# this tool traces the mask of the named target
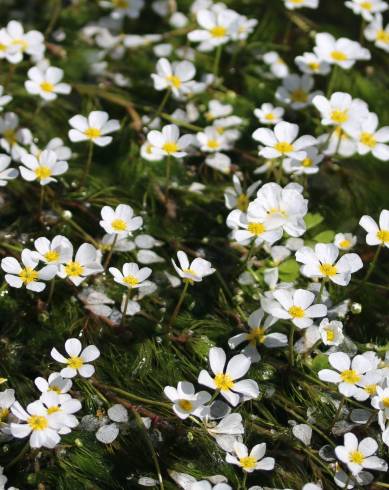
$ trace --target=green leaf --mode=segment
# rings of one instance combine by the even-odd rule
[[[304,219],[304,220],[306,224],[307,230],[309,230],[317,226],[322,222],[324,218],[323,217],[320,213],[307,213],[307,214]]]
[[[280,279],[287,282],[290,282],[296,279],[299,275],[299,266],[295,259],[291,258],[282,263],[279,267]]]
[[[335,235],[335,232],[331,230],[326,230],[318,234],[314,237],[314,239],[316,242],[325,243],[332,243]]]

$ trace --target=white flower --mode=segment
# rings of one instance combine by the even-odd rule
[[[59,265],[66,263],[70,261],[72,257],[73,249],[71,242],[65,237],[61,235],[56,235],[51,241],[45,237],[40,237],[34,241],[35,250],[37,251],[37,259],[47,264],[56,265],[59,269]]]
[[[57,94],[69,94],[71,91],[71,85],[64,83],[60,83],[63,77],[63,70],[59,68],[49,66],[49,67],[43,69],[36,66],[29,69],[27,74],[29,78],[25,83],[26,90],[31,94],[38,95],[48,102],[57,98]]]
[[[173,403],[173,409],[177,416],[182,419],[185,419],[191,415],[203,418],[207,411],[205,404],[210,401],[211,395],[205,391],[201,391],[196,394],[193,384],[188,382],[178,382],[177,389],[171,386],[166,386],[164,389],[164,393]]]
[[[152,144],[151,144],[146,140],[142,145],[140,149],[140,154],[142,158],[148,161],[162,161],[164,157],[164,155],[160,154],[161,153],[155,151],[155,149]]]
[[[242,443],[236,441],[233,446],[234,454],[227,453],[226,458],[226,462],[237,465],[243,469],[243,471],[251,473],[256,470],[264,470],[268,471],[273,469],[275,464],[274,458],[268,457],[264,458],[266,451],[266,443],[256,444],[251,450],[249,454],[248,448]]]
[[[114,276],[114,281],[130,289],[134,289],[139,288],[146,285],[145,280],[151,275],[152,271],[150,268],[146,267],[139,269],[139,266],[135,263],[125,263],[122,268],[122,272],[118,269],[114,267],[110,267],[109,272]]]
[[[369,60],[371,57],[370,52],[359,43],[346,38],[335,39],[330,33],[318,33],[315,38],[316,44],[314,48],[314,52],[320,59],[329,63],[330,64],[335,64],[344,69],[349,69],[354,65],[357,60]]]
[[[232,114],[233,110],[233,106],[230,104],[224,104],[222,103],[216,99],[213,99],[209,101],[208,106],[208,112],[206,112],[205,116],[208,121],[213,121],[214,119],[223,118],[228,116]]]
[[[389,25],[388,23],[384,29],[383,24],[383,19],[381,14],[377,14],[369,25],[365,28],[364,33],[365,37],[370,41],[374,41],[376,47],[379,47],[389,53]]]
[[[55,177],[64,173],[68,170],[68,163],[64,161],[59,161],[56,153],[50,150],[44,150],[38,158],[30,154],[25,154],[21,156],[21,161],[23,165],[19,167],[21,175],[26,181],[32,181],[36,180],[43,186],[56,181]]]
[[[127,17],[131,19],[135,19],[139,18],[141,11],[145,4],[145,0],[100,0],[99,4],[104,8],[112,9],[111,16],[114,19],[122,19],[123,17]]]
[[[56,138],[51,139],[47,145],[42,149],[38,148],[34,143],[31,144],[30,149],[30,153],[38,159],[43,150],[50,150],[56,153],[58,160],[63,160],[68,161],[72,157],[72,153],[70,148],[64,145],[64,143],[62,139],[58,137],[54,137]]]
[[[254,111],[254,115],[258,118],[260,123],[265,124],[271,124],[273,125],[281,122],[285,111],[283,108],[274,106],[270,103],[263,103],[260,108],[256,108]]]
[[[306,107],[312,103],[313,98],[322,93],[318,91],[311,92],[314,85],[314,81],[312,77],[306,74],[301,76],[294,74],[292,74],[285,77],[282,81],[282,85],[278,87],[275,96],[280,101],[291,106],[291,108],[298,110]]]
[[[214,438],[219,446],[226,451],[233,449],[233,444],[237,439],[240,443],[242,439],[242,434],[244,434],[244,427],[242,421],[242,416],[238,413],[229,413],[222,418],[216,425],[213,421],[208,421],[206,428],[207,432]]]
[[[246,399],[254,399],[258,397],[259,391],[257,383],[253,380],[247,379],[236,381],[244,376],[250,368],[251,362],[249,358],[242,354],[239,354],[231,358],[226,367],[226,355],[223,349],[216,347],[209,349],[209,362],[213,377],[205,370],[201,371],[198,378],[198,382],[215,390],[219,390],[221,394],[231,405],[235,406],[239,403],[241,395]]]
[[[204,9],[197,12],[196,17],[197,22],[202,29],[197,29],[189,32],[188,39],[193,42],[199,42],[198,51],[210,51],[216,47],[224,44],[229,41],[234,30],[234,22],[237,22],[238,16],[236,12],[228,9],[224,9],[218,12]]]
[[[41,59],[45,50],[44,35],[38,31],[32,30],[25,33],[22,24],[14,20],[11,20],[6,27],[1,30],[0,37],[0,44],[5,46],[4,55],[9,62],[15,64],[22,61],[24,54],[28,54],[36,59]]]
[[[184,135],[180,137],[179,129],[176,125],[172,124],[163,127],[161,132],[156,130],[153,130],[148,133],[147,138],[148,142],[153,146],[153,151],[156,155],[169,156],[177,158],[181,158],[187,155],[186,149],[193,141],[193,137],[190,135]]]
[[[263,303],[263,306],[266,311],[275,317],[280,319],[291,320],[294,325],[301,329],[307,328],[313,324],[313,318],[324,317],[327,313],[327,307],[323,304],[313,304],[316,296],[310,291],[299,289],[295,290],[279,289],[273,292],[273,296],[274,300],[267,301]]]
[[[336,92],[331,95],[330,99],[327,99],[324,95],[319,95],[314,98],[312,102],[315,107],[320,111],[322,119],[321,123],[326,126],[334,126],[346,129],[356,126],[367,117],[368,113],[369,113],[367,104],[360,99],[352,99],[350,94],[343,92]]]
[[[383,387],[377,386],[376,389],[376,396],[373,397],[371,401],[371,405],[376,409],[382,411],[385,419],[389,419],[389,387],[381,388]]]
[[[385,144],[389,142],[389,125],[377,130],[379,122],[376,113],[369,113],[366,117],[360,120],[358,125],[352,125],[346,128],[347,133],[357,142],[357,150],[360,155],[365,155],[371,152],[374,157],[385,162],[389,160],[389,145]]]
[[[32,134],[30,130],[26,128],[19,128],[19,117],[14,112],[6,112],[3,117],[0,117],[0,145],[7,153],[11,155],[12,159],[16,161],[20,161],[21,155],[28,153],[23,146],[31,144],[32,140]]]
[[[250,328],[248,332],[235,335],[228,340],[229,348],[234,349],[244,342],[248,342],[248,344],[242,351],[243,354],[250,358],[252,362],[260,361],[261,357],[257,349],[262,345],[268,348],[277,348],[286,346],[288,341],[286,335],[279,333],[267,333],[268,329],[278,320],[270,315],[264,319],[264,311],[260,308],[251,313],[247,322]]]
[[[262,58],[265,64],[269,66],[272,74],[277,78],[283,78],[289,74],[289,68],[285,62],[276,51],[271,51],[264,54]]]
[[[81,409],[81,402],[78,400],[73,398],[69,395],[60,395],[53,391],[49,391],[41,394],[40,400],[46,410],[46,415],[50,421],[54,419],[57,427],[59,427],[58,432],[61,435],[70,433],[73,428],[77,427],[78,421],[74,414]]]
[[[305,52],[304,54],[296,57],[295,62],[298,67],[303,73],[317,75],[327,75],[331,69],[330,64],[324,61],[314,54],[315,53]]]
[[[243,191],[242,185],[239,176],[235,173],[232,178],[233,186],[226,188],[224,195],[225,204],[228,209],[238,209],[242,211],[246,211],[248,207],[250,198],[255,192],[261,183],[261,181],[259,180],[253,183],[248,187],[246,191]]]
[[[379,227],[374,219],[367,215],[362,216],[359,222],[360,226],[367,231],[366,240],[367,245],[380,245],[389,248],[389,210],[385,209],[381,211],[379,221]]]
[[[349,157],[353,155],[357,152],[357,145],[355,141],[351,137],[346,134],[340,126],[338,126],[330,133],[324,133],[318,137],[318,141],[322,148],[323,154],[331,156],[337,154],[344,157]]]
[[[109,114],[103,111],[92,111],[87,118],[81,115],[73,116],[69,121],[70,126],[73,128],[68,132],[69,138],[72,142],[90,141],[99,146],[103,147],[111,143],[112,137],[106,135],[119,130],[120,124],[118,120],[109,120]]]
[[[317,147],[310,147],[306,149],[306,157],[302,160],[290,159],[288,158],[283,160],[283,168],[287,173],[291,173],[295,175],[311,175],[315,174],[319,172],[319,164],[323,159],[325,155],[319,154]]]
[[[231,172],[232,168],[231,160],[229,156],[218,152],[208,155],[205,160],[206,165],[224,174],[228,174]],[[0,176],[1,178],[1,173]]]
[[[24,438],[30,436],[29,443],[32,448],[36,448],[45,447],[51,449],[55,447],[60,441],[60,437],[58,432],[62,425],[61,417],[51,417],[47,415],[47,411],[42,402],[39,400],[31,403],[27,407],[27,411],[23,409],[19,402],[15,402],[11,409],[14,416],[18,418],[22,423],[11,423],[10,427],[12,435],[16,438]]]
[[[14,179],[19,175],[19,171],[17,169],[13,168],[8,168],[11,162],[11,158],[7,155],[0,154],[0,187],[6,186],[7,185],[9,180],[13,180]]]
[[[38,261],[32,251],[27,249],[24,249],[21,254],[21,259],[22,265],[13,257],[6,257],[1,260],[1,268],[6,272],[5,279],[6,281],[11,287],[20,288],[24,286],[29,290],[36,292],[40,292],[45,289],[46,285],[43,281],[47,281],[52,279],[55,276],[57,268],[52,265],[48,265],[39,270],[35,270],[38,264]]]
[[[369,437],[362,439],[359,443],[357,438],[354,434],[349,432],[344,435],[344,445],[335,447],[335,453],[337,457],[341,462],[345,463],[353,475],[360,473],[364,469],[370,469],[380,471],[387,471],[388,465],[384,460],[374,455],[378,448],[378,444],[373,438]]]
[[[10,410],[12,406],[15,402],[15,390],[11,389],[7,389],[0,392],[0,436],[9,436],[10,432],[9,421],[10,423],[11,417],[10,419],[11,410]],[[1,484],[0,485],[1,490]],[[1,478],[0,482],[1,483]]]
[[[94,374],[95,370],[93,365],[89,363],[95,360],[100,356],[100,352],[96,346],[90,345],[82,349],[82,344],[77,338],[71,338],[65,341],[65,350],[69,357],[64,357],[55,347],[51,351],[51,357],[60,363],[68,365],[60,371],[60,375],[64,378],[73,378],[78,374],[83,377],[89,378]]]
[[[59,269],[58,276],[62,278],[68,278],[71,282],[77,286],[81,284],[88,276],[102,272],[103,268],[101,264],[101,254],[97,251],[95,247],[87,243],[85,243],[80,246],[75,255],[74,260],[70,260],[64,264],[61,264]],[[73,249],[72,254],[73,256]]]
[[[334,243],[339,249],[343,251],[347,251],[354,247],[357,242],[357,237],[354,235],[350,233],[337,233],[334,238]]]
[[[315,145],[317,141],[314,137],[307,135],[297,138],[299,131],[298,125],[282,121],[275,125],[274,131],[266,128],[259,128],[252,135],[255,140],[263,144],[265,146],[259,151],[259,155],[265,158],[270,159],[285,157],[293,158],[299,160],[303,160],[306,156],[306,151],[302,151],[309,147]]]
[[[212,268],[212,264],[208,261],[200,257],[195,258],[190,264],[188,257],[186,253],[182,251],[178,251],[177,254],[179,265],[178,267],[172,258],[172,263],[178,275],[183,279],[191,283],[196,282],[201,282],[203,278],[214,273],[215,269]]]
[[[319,371],[318,376],[322,381],[338,384],[339,392],[346,397],[353,397],[358,400],[366,400],[366,392],[360,386],[366,372],[372,369],[371,363],[369,361],[364,355],[357,355],[351,360],[348,354],[341,352],[336,352],[329,355],[328,359],[330,364],[335,370],[329,369],[324,369]]]
[[[232,28],[231,39],[236,40],[243,41],[247,39],[250,34],[254,31],[254,29],[258,23],[258,19],[249,19],[245,16],[241,15],[238,15],[236,20],[233,23]]]
[[[200,149],[205,152],[217,152],[230,149],[229,141],[227,140],[226,135],[219,131],[216,127],[212,126],[207,126],[204,131],[196,134],[197,139],[200,145]]]
[[[151,75],[154,82],[154,86],[156,90],[161,90],[170,89],[176,97],[190,93],[192,82],[196,72],[195,66],[191,62],[187,61],[178,62],[171,64],[166,58],[162,58],[157,62],[156,69],[157,73]]]
[[[301,273],[306,276],[312,278],[324,278],[342,286],[347,286],[351,279],[351,274],[356,272],[363,267],[362,259],[356,254],[345,254],[337,261],[339,250],[337,246],[333,244],[329,244],[317,243],[314,250],[309,247],[303,247],[296,252],[296,260],[304,264],[301,268]]]
[[[319,328],[319,332],[321,336],[322,340],[325,345],[336,345],[334,346],[340,345],[343,341],[344,337],[343,332],[343,326],[342,322],[335,320],[330,321],[328,318],[324,318],[321,322]]]
[[[107,410],[107,417],[114,423],[110,423],[103,425],[97,430],[96,435],[97,440],[105,444],[110,444],[116,439],[119,434],[119,424],[128,423],[128,412],[123,406],[119,404],[115,404]]]
[[[13,98],[11,95],[4,94],[4,88],[1,84],[0,86],[0,112],[3,110],[4,106],[8,104]]]
[[[109,206],[104,206],[101,211],[102,220],[100,221],[100,225],[107,233],[117,235],[128,235],[142,227],[143,221],[142,217],[135,216],[132,207],[124,204],[120,204],[114,209]]]
[[[58,372],[54,372],[49,375],[47,380],[42,377],[35,378],[34,383],[41,393],[54,392],[63,400],[68,398],[68,395],[66,395],[72,387],[72,380],[63,378]]]
[[[257,205],[258,201],[256,199],[248,205],[247,214],[237,209],[233,210],[227,217],[227,225],[233,229],[233,238],[238,242],[243,244],[254,239],[256,247],[264,242],[271,245],[282,238],[283,230],[278,222],[273,223],[272,218],[268,216],[263,208]]]
[[[354,13],[362,16],[364,20],[369,22],[373,20],[375,14],[383,12],[388,9],[388,5],[385,1],[379,0],[353,0],[345,2],[345,6],[351,9]]]

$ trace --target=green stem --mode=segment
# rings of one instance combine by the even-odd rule
[[[133,394],[125,390],[116,387],[111,385],[102,384],[96,381],[97,380],[92,380],[92,383],[98,388],[118,394],[128,399],[138,401],[146,404],[158,406],[165,408],[171,407],[171,404],[153,400],[142,397],[138,395]]]
[[[168,155],[166,161],[166,170],[165,183],[166,193],[166,197],[168,197],[169,190],[170,186],[171,174],[171,164],[172,162],[171,157],[172,156]]]
[[[86,161],[83,174],[81,180],[81,187],[83,187],[86,180],[89,175],[91,167],[93,154],[93,147],[94,145],[92,140],[90,140],[88,146],[87,160]]]
[[[317,297],[316,303],[319,303],[321,300],[325,285],[326,280],[324,279],[326,278],[324,278],[321,283],[320,289]]]
[[[380,254],[382,248],[382,244],[380,244],[377,248],[374,257],[364,278],[362,281],[361,286],[362,287],[370,277],[374,270]]]
[[[338,406],[334,419],[332,423],[332,427],[336,423],[338,419],[341,414],[342,409],[344,405],[346,397],[344,396],[343,395]]]
[[[28,451],[30,449],[30,445],[28,441],[24,446],[20,452],[6,467],[7,470],[17,464],[24,456]]]
[[[41,220],[43,208],[44,202],[44,196],[45,190],[43,185],[40,186],[40,191],[39,208],[39,219]]]
[[[222,45],[219,45],[216,49],[213,71],[214,77],[217,78],[218,76],[220,62],[221,58],[222,50],[223,49]]]
[[[122,316],[120,324],[121,328],[123,326],[125,319],[126,313],[132,290],[129,287],[126,294],[126,296],[125,301],[122,313]]]
[[[174,325],[176,319],[180,310],[186,294],[189,285],[189,281],[185,281],[185,284],[181,294],[178,302],[176,306],[168,324],[168,330],[170,330]]]
[[[49,292],[47,303],[48,307],[50,305],[52,300],[55,288],[55,286],[56,276],[54,276],[52,280],[51,280]]]
[[[246,490],[247,488],[247,472],[244,471],[242,482],[242,490]]]
[[[160,116],[164,108],[170,97],[171,93],[171,91],[169,90],[167,90],[158,108],[154,114],[150,119],[148,125],[148,127],[150,127],[156,118]]]
[[[294,335],[296,327],[295,326],[293,322],[291,325],[289,337],[289,366],[292,367],[294,366]]]
[[[118,234],[115,234],[114,238],[110,247],[110,249],[105,261],[104,266],[104,271],[106,271],[111,260],[114,249],[115,246],[118,238]]]

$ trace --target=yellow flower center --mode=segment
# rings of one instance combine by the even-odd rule
[[[67,359],[67,361],[68,367],[74,369],[78,369],[82,367],[84,363],[83,359],[81,357],[77,356],[73,356]]]
[[[293,145],[287,142],[278,142],[274,147],[276,150],[283,154],[288,153],[293,151],[294,149]]]
[[[134,287],[139,284],[139,280],[134,276],[132,275],[128,275],[123,278],[123,282],[129,287]]]
[[[8,129],[3,132],[3,136],[8,143],[12,146],[13,145],[17,142],[17,137],[15,131],[12,129]]]
[[[44,180],[48,178],[52,175],[52,170],[50,167],[46,166],[39,166],[34,170],[36,177],[40,180]]]
[[[360,3],[361,8],[362,8],[369,11],[372,9],[373,5],[371,2],[367,1]]]
[[[350,384],[354,384],[360,381],[361,380],[361,376],[354,370],[352,369],[348,369],[350,370],[346,370],[340,373],[340,375],[343,381]]]
[[[260,236],[262,234],[266,231],[265,225],[263,223],[259,223],[253,222],[255,223],[249,223],[247,228],[249,232],[256,236]]]
[[[384,243],[388,243],[389,241],[389,230],[379,230],[376,235],[378,239]]]
[[[60,256],[58,252],[54,250],[50,250],[44,254],[44,258],[48,261],[46,262],[57,262],[60,257]]]
[[[251,470],[255,468],[256,462],[257,462],[255,458],[251,456],[247,456],[239,459],[240,464],[243,469],[246,470]]]
[[[61,394],[62,391],[61,390],[58,386],[54,385],[51,385],[48,390],[48,391],[52,391],[58,394]]]
[[[10,412],[8,408],[0,408],[0,424],[6,420]]]
[[[37,431],[45,430],[48,426],[48,422],[46,418],[47,417],[36,415],[31,415],[27,420],[28,425],[30,426],[32,430]]]
[[[77,277],[83,274],[84,270],[84,267],[78,262],[72,261],[65,265],[65,271],[67,275],[68,276],[73,277]]]
[[[315,72],[319,71],[320,67],[320,64],[317,62],[310,62],[309,64],[308,62],[308,67],[314,72]]]
[[[29,46],[28,42],[24,39],[14,39],[12,42],[13,45],[15,45],[19,46],[22,51],[25,51],[28,47]]]
[[[214,139],[210,139],[207,144],[209,148],[215,150],[219,148],[220,146],[220,142],[218,140]]]
[[[320,272],[325,276],[329,277],[333,276],[337,274],[337,267],[328,263],[325,263],[320,265]]]
[[[335,61],[336,61],[340,62],[345,61],[348,59],[347,55],[343,52],[336,50],[335,50],[331,52],[331,58]]]
[[[346,110],[334,109],[331,114],[331,117],[332,121],[338,124],[340,124],[346,122],[349,118],[349,116]]]
[[[214,381],[217,389],[221,391],[227,391],[234,387],[234,382],[229,374],[221,373],[217,373],[214,379]]]
[[[55,413],[62,411],[60,410],[62,409],[58,406],[50,406],[52,407],[48,407],[47,412],[49,415]]]
[[[294,318],[303,318],[305,314],[304,309],[299,306],[291,306],[288,311],[290,315]]]
[[[129,6],[128,1],[129,0],[112,0],[113,5],[116,7],[121,9],[125,9]]]
[[[259,344],[264,343],[266,337],[265,332],[265,328],[263,327],[258,327],[254,328],[247,334],[246,339],[252,344],[256,344],[256,342],[261,343]]]
[[[101,130],[97,128],[92,127],[88,127],[84,132],[84,133],[87,137],[91,139],[95,139],[101,136]]]
[[[20,271],[18,275],[24,284],[28,284],[34,281],[38,278],[38,272],[29,267],[26,267]]]
[[[382,401],[383,404],[385,408],[389,408],[389,397],[384,397]]]
[[[360,136],[360,142],[370,148],[374,148],[376,146],[377,142],[374,136],[374,134],[367,132],[362,132]]]
[[[179,77],[178,77],[174,75],[170,75],[165,78],[171,83],[173,87],[178,88],[180,87],[182,83]]]
[[[370,385],[366,385],[364,388],[367,393],[372,396],[376,394],[377,389],[377,385],[375,384],[368,384]]]
[[[114,219],[111,224],[112,228],[116,231],[125,231],[127,228],[127,223],[122,219]]]
[[[221,38],[225,36],[227,31],[225,27],[221,26],[214,26],[210,31],[211,35],[216,38]]]
[[[301,162],[303,167],[311,167],[313,163],[312,159],[311,159],[307,157]]]
[[[236,204],[238,209],[242,211],[246,211],[249,203],[249,199],[247,195],[245,194],[240,194],[237,198],[237,202]]]
[[[0,43],[0,51],[5,51],[7,47],[6,45]]]
[[[175,152],[179,151],[179,147],[178,146],[175,142],[171,141],[169,141],[165,143],[162,148],[166,153],[171,154],[175,153]]]
[[[43,91],[50,92],[50,93],[53,92],[55,87],[54,86],[52,83],[45,81],[44,81],[40,83],[40,86]]]
[[[183,400],[179,400],[178,404],[181,409],[187,412],[191,412],[193,410],[193,406],[192,402],[188,400],[182,399]]]
[[[273,113],[269,113],[265,115],[264,118],[269,121],[272,121],[276,118],[275,117]]]
[[[335,337],[335,332],[330,328],[325,328],[326,336],[327,341],[331,342],[334,341]]]
[[[386,44],[389,44],[389,32],[387,32],[384,30],[379,30],[376,34],[376,40],[382,42]]]
[[[349,461],[353,463],[360,464],[362,464],[364,457],[363,453],[359,451],[353,451],[349,453]]]
[[[303,90],[301,89],[297,89],[291,92],[291,99],[295,102],[300,102],[302,103],[307,102],[308,98],[308,94]]]
[[[342,248],[346,249],[350,247],[351,245],[351,244],[350,240],[346,239],[342,240],[339,244],[339,247]]]

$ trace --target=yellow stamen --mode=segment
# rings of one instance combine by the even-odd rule
[[[346,249],[350,247],[351,245],[351,244],[350,240],[346,239],[342,240],[339,244],[339,247],[342,248]]]
[[[38,272],[29,267],[27,267],[23,269],[18,274],[23,283],[27,285],[34,281],[38,278]]]
[[[13,45],[15,45],[19,46],[22,51],[25,51],[28,47],[29,46],[28,42],[24,39],[14,39],[12,42]]]
[[[255,235],[255,236],[259,236],[262,234],[266,231],[265,225],[263,223],[259,223],[253,222],[255,223],[249,223],[247,228],[249,232]]]
[[[187,412],[191,412],[193,410],[193,406],[192,402],[188,400],[182,399],[183,400],[179,400],[178,404],[181,409]]]
[[[240,194],[237,198],[237,200],[236,205],[238,209],[244,212],[246,211],[249,203],[249,199],[247,195],[245,194]]]
[[[174,86],[172,87],[179,88],[182,84],[180,78],[174,75],[170,75],[165,78]]]
[[[379,240],[384,243],[388,243],[389,241],[389,230],[379,230],[376,235]]]
[[[129,287],[134,287],[139,284],[140,281],[134,276],[132,275],[128,275],[123,278],[123,282]]]
[[[287,142],[278,142],[273,148],[283,154],[288,153],[293,151],[294,149],[293,145]]]
[[[366,385],[364,388],[367,393],[372,396],[376,394],[377,390],[377,385],[375,384],[368,384],[370,385]]]
[[[235,383],[234,382],[229,374],[221,373],[217,373],[214,379],[214,381],[217,389],[221,391],[225,391],[229,390],[233,387]]]
[[[330,328],[325,328],[326,336],[327,341],[330,342],[334,341],[335,337],[335,332]]]
[[[128,0],[112,0],[113,5],[117,8],[124,9],[128,8],[129,4],[128,5]]]
[[[361,8],[362,8],[369,11],[371,10],[373,6],[372,2],[368,1],[367,1],[360,3]]]
[[[218,140],[214,139],[210,139],[207,144],[209,148],[215,150],[219,148],[220,146],[220,142]]]
[[[374,148],[376,146],[377,142],[374,136],[374,134],[367,132],[362,132],[360,136],[360,142],[370,148]]]
[[[376,40],[382,42],[386,44],[389,44],[389,32],[388,32],[384,30],[379,30],[376,34]]]
[[[51,414],[56,413],[61,411],[61,408],[58,406],[52,406],[47,409],[47,413],[50,415]]]
[[[178,145],[175,142],[171,141],[167,141],[162,147],[162,148],[166,153],[171,154],[175,153],[180,150],[179,149]]]
[[[363,453],[359,451],[353,451],[349,453],[349,458],[350,462],[358,464],[362,464],[364,457]]]
[[[84,133],[87,137],[91,139],[95,139],[101,136],[101,130],[97,128],[89,127],[84,132]]]
[[[65,265],[65,271],[68,277],[77,277],[83,274],[84,270],[84,267],[78,262],[72,261]]]
[[[17,138],[16,133],[13,129],[7,129],[3,132],[3,136],[6,141],[12,146],[13,145],[17,142]]]
[[[78,369],[82,367],[84,363],[83,359],[81,357],[77,356],[73,356],[67,359],[67,361],[68,367],[74,369]]]
[[[292,101],[297,102],[303,103],[307,102],[308,98],[308,94],[303,90],[301,89],[297,89],[291,92],[291,97]]]
[[[28,425],[30,426],[32,430],[38,431],[45,430],[48,426],[48,422],[46,418],[47,417],[36,415],[31,415],[27,420]]]
[[[227,31],[225,27],[221,26],[214,26],[210,31],[211,35],[216,38],[221,38],[225,36]]]
[[[389,408],[389,397],[384,397],[382,401],[383,404],[385,408]]]
[[[349,116],[346,110],[334,109],[331,114],[331,117],[332,121],[338,124],[341,124],[345,122],[349,119]]]
[[[340,51],[336,50],[335,50],[331,52],[331,57],[334,61],[343,62],[341,61],[346,61],[348,58],[346,54]]]
[[[312,159],[308,158],[307,156],[306,158],[302,160],[302,166],[306,167],[310,167],[314,164],[313,163]]]
[[[333,276],[337,274],[337,267],[333,265],[328,263],[323,263],[325,264],[321,264],[319,268],[321,273],[325,276],[329,277]]]
[[[270,113],[266,114],[264,118],[269,121],[273,121],[275,118],[274,114],[273,113]]]
[[[254,328],[247,334],[246,339],[252,344],[256,344],[256,342],[261,343],[259,344],[264,343],[266,337],[265,332],[265,328],[263,327],[258,327]]]
[[[36,177],[40,180],[44,180],[48,178],[52,175],[52,170],[50,167],[46,166],[39,166],[34,170]]]
[[[255,458],[251,456],[247,456],[239,459],[239,460],[241,467],[245,470],[251,470],[255,468],[256,462],[257,462]]]
[[[44,258],[48,261],[46,262],[56,262],[60,258],[60,254],[56,251],[54,250],[50,250],[44,254]]]
[[[51,385],[48,389],[48,391],[52,391],[58,394],[61,394],[61,388],[59,388],[59,387],[55,385]]]
[[[116,231],[125,231],[127,228],[127,223],[122,219],[114,219],[111,224],[112,228]]]
[[[50,93],[54,91],[55,86],[51,83],[46,81],[44,81],[40,83],[40,86],[42,90]]]
[[[0,408],[0,424],[6,420],[10,412],[8,408]]]
[[[288,313],[294,318],[303,318],[305,314],[304,309],[299,306],[293,306],[289,308]]]
[[[315,72],[319,71],[320,67],[320,63],[316,62],[310,62],[309,64],[308,62],[308,67],[314,72]]]
[[[340,375],[343,381],[350,384],[354,384],[360,381],[361,380],[361,376],[354,370],[352,369],[348,369],[350,370],[346,370],[340,373]]]

